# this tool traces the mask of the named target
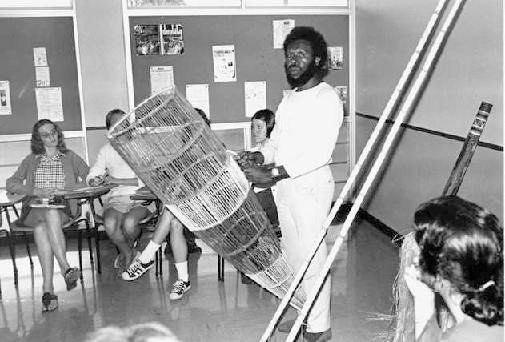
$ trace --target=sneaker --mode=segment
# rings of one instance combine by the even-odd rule
[[[67,269],[64,275],[67,291],[71,290],[77,286],[77,282],[81,276],[81,273],[79,269],[75,267],[76,268],[71,268]]]
[[[170,300],[177,300],[183,297],[183,294],[189,290],[191,286],[189,279],[187,282],[180,279],[173,284],[173,288],[171,291],[169,296]]]
[[[154,260],[151,260],[151,261],[147,263],[142,263],[137,257],[125,271],[126,272],[123,272],[121,276],[123,280],[130,281],[138,279],[140,277],[150,269],[154,266]]]

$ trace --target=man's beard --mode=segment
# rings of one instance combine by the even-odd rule
[[[290,85],[293,88],[291,89],[305,85],[318,71],[318,67],[316,65],[314,59],[302,74],[300,74],[298,78],[292,78],[288,70],[288,68],[285,64],[285,69],[287,80]]]

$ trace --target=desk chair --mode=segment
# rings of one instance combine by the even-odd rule
[[[157,202],[157,208],[155,212],[150,214],[145,218],[138,223],[141,228],[141,235],[145,230],[148,234],[149,239],[153,235],[156,229],[158,220],[160,213],[160,208]],[[156,253],[155,258],[155,276],[158,277],[158,276],[163,277],[163,270],[162,266],[163,260],[163,251],[162,244]],[[147,202],[144,204],[149,205]]]
[[[146,231],[150,234],[153,234],[156,229],[158,219],[161,214],[163,205],[161,201],[147,188],[139,190],[137,194],[132,196],[132,199],[140,200],[144,200],[144,205],[150,205],[150,203],[155,202],[157,208],[156,212],[146,218],[139,223],[143,227],[142,231]],[[155,256],[155,265],[156,263],[155,275],[162,277],[163,275],[163,251],[161,245]],[[224,258],[218,255],[218,281],[224,281]],[[169,236],[167,236],[167,248],[170,248],[169,241]],[[185,234],[186,237],[186,231]]]
[[[14,213],[15,213],[16,217],[19,217],[17,210],[14,205],[7,207],[0,207],[0,227],[4,226],[3,225],[3,214],[5,213],[8,229],[4,229],[0,228],[0,238],[5,238],[9,246],[9,251],[13,265],[14,277],[17,286],[17,270],[15,262],[14,252],[12,238],[10,233],[11,221],[10,216],[9,209],[13,209]],[[0,292],[0,298],[1,296],[1,290]]]
[[[78,202],[80,215],[77,217],[64,224],[62,228],[68,241],[68,234],[77,233],[78,239],[78,247],[79,267],[82,271],[82,245],[83,231],[85,230],[88,242],[90,258],[90,262],[92,266],[94,265],[93,252],[91,244],[91,236],[93,236],[97,239],[96,233],[92,231],[90,224],[90,214],[88,210],[83,210],[82,207],[87,201]],[[15,252],[15,239],[20,237],[24,240],[32,271],[34,266],[30,249],[28,237],[34,235],[34,228],[25,226],[20,222],[18,214],[16,210],[16,216],[18,217],[10,226],[11,256],[14,268],[14,280],[16,287],[18,284],[18,269],[15,261],[16,257]],[[81,272],[81,281],[83,278],[83,272]],[[84,222],[84,228],[80,225]]]

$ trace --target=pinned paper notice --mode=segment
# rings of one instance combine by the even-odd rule
[[[169,88],[174,86],[174,75],[173,66],[150,66],[151,95],[154,94],[164,89]]]
[[[38,48],[33,48],[34,58],[34,66],[47,66],[46,48],[44,47],[36,47]]]
[[[245,111],[246,117],[251,117],[259,110],[266,108],[266,81],[261,81],[259,82],[244,82],[245,104]]]
[[[235,49],[234,45],[225,45],[221,46],[213,46],[214,77],[214,82],[233,82],[237,80],[236,73],[235,53]]]
[[[48,87],[46,88],[35,88],[36,98],[38,113],[38,119],[49,119],[52,121],[63,121],[62,95],[62,91],[61,87]]]
[[[288,19],[284,20],[274,20],[273,23],[273,41],[274,49],[281,49],[283,48],[283,44],[286,37],[295,26],[295,20],[291,19]]]
[[[339,46],[335,46],[337,47],[328,47],[328,55],[329,65],[330,69],[338,70],[342,69],[344,63],[343,52],[343,47]]]
[[[187,84],[186,87],[186,98],[194,108],[198,108],[204,111],[208,119],[210,119],[209,93],[209,84]]]
[[[35,67],[36,79],[36,86],[39,87],[49,87],[50,85],[50,71],[49,67],[45,66],[41,67]]]
[[[0,115],[11,115],[12,113],[10,99],[10,86],[9,81],[0,81]]]

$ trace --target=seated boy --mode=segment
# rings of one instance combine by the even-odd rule
[[[137,191],[136,190],[144,185],[134,172],[118,153],[114,149],[109,142],[100,149],[96,161],[87,178],[87,183],[91,186],[98,186],[104,184],[114,184],[118,187],[111,188],[104,205],[103,217],[105,230],[109,238],[116,246],[120,252],[114,263],[114,267],[117,268],[120,275],[133,260],[135,256],[134,251],[134,243],[140,234],[139,221],[147,217],[156,208],[143,206],[141,201],[134,201],[129,198]],[[106,126],[108,130],[125,115],[124,111],[117,109],[113,109],[106,116]]]

